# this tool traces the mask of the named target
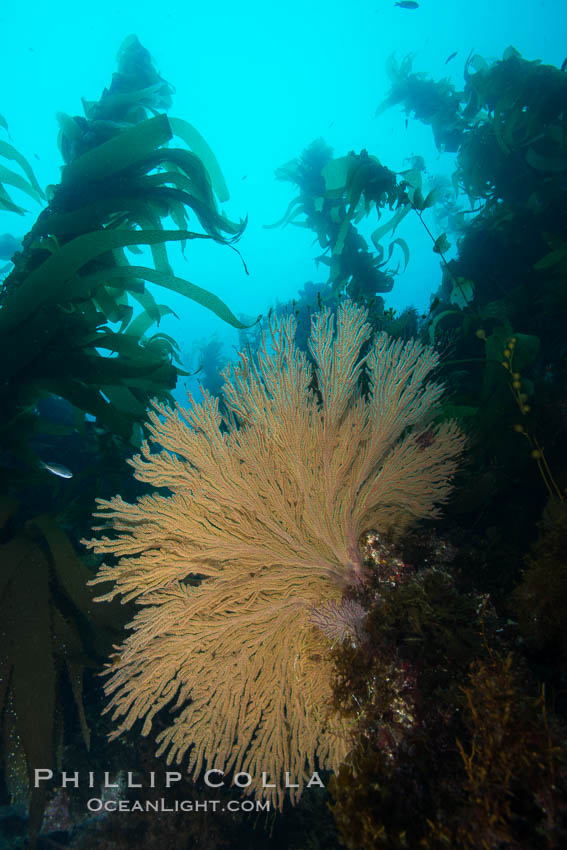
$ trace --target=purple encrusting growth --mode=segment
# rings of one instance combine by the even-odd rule
[[[367,612],[362,605],[354,600],[349,599],[339,602],[329,601],[312,608],[309,619],[311,623],[321,630],[331,641],[345,642],[346,638],[356,642],[364,639],[365,633],[363,625]]]

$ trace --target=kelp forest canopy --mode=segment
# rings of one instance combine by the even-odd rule
[[[167,244],[179,243],[183,251],[192,240],[208,239],[234,248],[246,222],[233,223],[219,212],[218,201],[225,201],[229,193],[215,156],[198,131],[184,119],[168,118],[164,111],[171,105],[172,87],[158,75],[145,48],[132,36],[121,47],[118,71],[98,102],[84,102],[85,117],[59,114],[59,146],[65,163],[60,184],[48,188],[48,204],[26,237],[0,292],[0,374],[5,438],[29,444],[30,432],[38,427],[33,411],[35,401],[53,394],[69,402],[78,418],[88,412],[100,426],[128,441],[133,437],[135,423],[142,423],[151,397],[167,398],[180,373],[178,342],[158,330],[161,317],[173,311],[155,298],[146,282],[180,293],[210,309],[237,329],[243,325],[218,296],[174,275],[167,254]],[[153,266],[135,264],[142,245],[150,247]],[[200,232],[188,229],[190,217],[200,228]],[[38,187],[32,181],[28,189],[38,195]]]
[[[309,283],[294,306],[299,318],[308,304],[332,304],[344,293],[367,305],[376,325],[398,335],[418,334],[446,352],[441,367],[452,391],[445,413],[460,417],[473,437],[480,475],[468,479],[478,505],[488,497],[497,516],[506,503],[518,508],[514,495],[524,491],[506,473],[494,489],[498,464],[512,464],[521,480],[539,475],[546,495],[562,499],[563,490],[552,471],[560,462],[559,436],[564,418],[558,398],[564,382],[567,251],[565,199],[567,75],[556,68],[525,59],[511,46],[501,60],[490,63],[474,54],[465,63],[463,89],[414,70],[412,56],[399,61],[391,56],[387,68],[392,89],[377,109],[377,116],[397,105],[410,117],[430,126],[439,151],[453,154],[456,168],[451,179],[429,174],[424,158],[415,155],[409,169],[396,174],[367,150],[336,158],[322,139],[313,143],[300,157],[277,170],[276,177],[293,182],[300,189],[280,223],[311,228],[323,252],[315,260],[329,267],[328,285],[317,288]],[[427,315],[419,317],[410,305],[399,314],[385,307],[381,294],[390,291],[410,259],[410,244],[403,238],[404,218],[417,215],[440,259],[442,278]],[[369,244],[356,227],[373,212],[379,219]],[[506,499],[502,493],[506,477],[510,490]]]
[[[367,305],[373,325],[398,337],[419,336],[443,352],[438,374],[450,391],[439,418],[457,417],[470,439],[467,458],[435,537],[406,540],[406,555],[393,552],[381,537],[369,539],[367,553],[378,565],[376,606],[364,622],[373,639],[360,640],[360,613],[333,625],[334,636],[353,629],[361,645],[343,642],[338,650],[334,705],[357,720],[357,743],[331,785],[336,823],[348,848],[416,846],[474,848],[498,840],[536,847],[560,847],[566,838],[560,800],[565,800],[565,771],[549,750],[565,719],[564,699],[567,571],[565,557],[567,460],[565,456],[567,268],[567,75],[564,70],[525,59],[512,46],[494,63],[472,54],[466,62],[463,89],[413,69],[413,58],[388,61],[391,90],[377,110],[377,116],[398,105],[409,118],[430,126],[439,152],[452,154],[456,167],[451,179],[429,175],[425,159],[416,155],[407,171],[395,174],[369,150],[337,157],[321,139],[275,173],[300,189],[280,223],[312,229],[323,252],[316,260],[330,268],[327,285],[307,284],[292,305],[276,304],[276,314],[293,310],[306,340],[310,312],[324,304],[334,309],[344,293]],[[404,218],[416,215],[440,258],[441,282],[426,315],[408,308],[399,314],[385,307],[381,294],[390,290],[410,258],[411,243],[404,239]],[[356,227],[375,210],[379,221],[368,242]],[[460,742],[455,761],[438,747],[446,735]],[[461,732],[445,724],[458,703],[461,707]],[[525,800],[538,797],[540,802],[524,817]],[[462,696],[450,695],[447,715],[443,699],[456,684]],[[422,564],[412,576],[403,570],[406,564]],[[439,681],[443,670],[452,670],[451,683]],[[536,691],[542,680],[548,688],[547,699]],[[457,671],[462,662],[469,672],[461,678]]]

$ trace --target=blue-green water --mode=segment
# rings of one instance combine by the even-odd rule
[[[88,771],[97,771],[90,787],[105,801],[132,797],[127,771],[144,771],[144,795],[151,797],[148,771],[165,772],[164,759],[155,759],[154,733],[168,727],[164,706],[149,737],[140,736],[140,717],[116,743],[106,739],[119,720],[101,712],[107,700],[98,672],[108,653],[123,696],[129,685],[124,626],[135,614],[93,605],[85,584],[117,550],[112,542],[88,548],[95,498],[121,495],[128,504],[157,487],[163,498],[131,523],[120,502],[110,534],[123,532],[125,585],[151,562],[157,574],[131,596],[156,590],[201,598],[226,567],[249,589],[250,611],[284,588],[268,619],[240,614],[230,586],[210,621],[201,609],[203,634],[227,619],[234,642],[223,657],[258,664],[253,679],[234,677],[243,704],[267,670],[261,655],[290,598],[297,601],[307,642],[269,693],[256,689],[254,729],[241,716],[221,758],[240,743],[242,760],[253,751],[280,687],[292,685],[274,737],[283,742],[312,692],[296,686],[308,665],[333,660],[333,707],[351,722],[349,746],[359,759],[332,792],[338,801],[334,825],[325,791],[304,794],[300,807],[275,818],[275,848],[334,850],[361,824],[348,850],[410,848],[472,850],[477,829],[485,848],[562,848],[566,831],[562,810],[566,781],[557,729],[565,722],[567,493],[565,339],[567,249],[565,241],[566,103],[553,96],[565,91],[565,8],[561,1],[451,3],[441,0],[366,3],[114,4],[11,4],[0,10],[1,167],[12,167],[6,142],[24,155],[47,193],[61,181],[58,115],[77,116],[110,85],[120,44],[134,33],[174,92],[169,115],[192,122],[214,151],[231,193],[222,214],[248,222],[235,250],[207,239],[167,247],[173,273],[217,295],[241,321],[297,313],[297,345],[305,351],[309,319],[324,299],[334,311],[345,294],[369,308],[371,328],[399,337],[400,370],[384,371],[377,382],[362,369],[331,439],[316,437],[325,383],[322,369],[303,386],[308,428],[296,446],[285,442],[292,429],[273,398],[246,415],[197,428],[191,448],[165,439],[165,471],[134,476],[125,461],[136,450],[150,394],[167,389],[181,402],[202,383],[218,391],[218,367],[245,351],[241,395],[257,358],[257,326],[247,337],[190,299],[147,282],[147,291],[174,310],[141,340],[108,319],[118,290],[80,297],[92,267],[82,264],[66,290],[44,298],[33,275],[65,241],[28,242],[13,271],[6,262],[44,209],[0,174],[23,215],[0,210],[0,275],[9,279],[0,296],[0,664],[0,848],[21,849],[49,803],[38,847],[264,850],[272,839],[252,817],[219,816],[213,807],[198,818],[132,818],[86,812]],[[356,206],[324,184],[312,193],[274,173],[321,139],[335,156],[386,167],[394,186],[390,204]],[[386,70],[411,55],[411,71],[462,93],[467,73],[481,69],[458,106],[460,153],[450,152],[415,115],[423,93],[379,111],[393,83]],[[173,659],[169,688],[182,684],[186,701],[209,681],[191,682],[191,652],[223,691],[217,650],[203,650],[198,632],[176,643],[186,624],[182,616],[150,629],[148,657]],[[329,255],[340,242],[335,225],[353,223],[393,279],[392,291],[358,289],[348,277],[329,286]],[[405,343],[445,386],[439,401],[434,389],[422,417],[400,401]],[[30,796],[26,766],[80,771],[81,789],[62,789],[58,772],[45,797]],[[399,407],[400,425],[354,485],[358,462],[379,445],[382,420],[389,428]],[[66,184],[40,222],[83,208]],[[365,489],[380,496],[370,526],[351,528]],[[509,89],[479,92],[485,71],[506,65]],[[308,208],[306,217],[272,228],[301,189]],[[404,205],[408,215],[374,247],[371,233]],[[536,61],[545,65],[542,110],[530,87]],[[447,193],[428,207],[416,192],[416,179]],[[356,430],[354,398],[368,417],[361,436]],[[223,723],[203,709],[211,741]],[[184,371],[174,388],[173,339]],[[323,207],[327,218],[317,240],[313,225]],[[146,247],[130,263],[153,266]],[[288,350],[278,366],[280,380],[292,359]],[[299,570],[287,585],[280,565]],[[323,589],[313,599],[312,567]],[[282,662],[272,645],[265,664]],[[179,455],[189,460],[184,473],[174,466]],[[188,229],[202,229],[190,208]],[[100,219],[98,231],[124,222]],[[250,432],[256,452],[242,449]],[[22,303],[21,290],[41,305]],[[542,711],[544,687],[551,719]],[[345,459],[333,466],[338,445]],[[340,428],[352,427],[352,445]]]
[[[225,208],[233,220],[248,215],[250,221],[240,245],[251,275],[246,276],[236,254],[206,244],[192,246],[185,264],[171,252],[176,272],[223,297],[235,313],[265,314],[275,299],[292,299],[306,280],[325,281],[324,269],[314,267],[313,233],[295,228],[264,230],[263,225],[278,221],[293,196],[293,186],[274,180],[275,169],[298,155],[313,140],[322,136],[338,156],[365,148],[393,171],[403,170],[415,153],[424,156],[429,174],[451,174],[453,158],[438,155],[429,129],[414,121],[407,126],[402,108],[393,108],[375,120],[374,112],[389,88],[384,66],[389,55],[415,55],[414,69],[462,86],[464,63],[471,50],[487,58],[500,58],[507,45],[513,45],[526,57],[560,66],[565,57],[564,8],[561,0],[481,2],[470,3],[423,0],[415,11],[396,7],[389,1],[342,3],[325,2],[247,3],[168,3],[162,7],[141,2],[110,3],[105,0],[92,7],[73,3],[5,4],[0,14],[2,37],[0,72],[4,85],[0,110],[9,122],[12,137],[32,163],[42,185],[58,182],[61,161],[56,145],[56,111],[81,114],[81,98],[97,99],[115,67],[116,52],[126,35],[134,32],[152,55],[162,76],[176,87],[171,114],[190,120],[210,143],[223,169],[232,198]],[[411,303],[424,310],[440,279],[440,265],[420,224],[407,220],[398,234],[411,242],[412,259],[385,302],[398,309]],[[170,296],[169,303],[178,311],[181,321],[167,320],[163,327],[178,336],[189,359],[194,341],[215,334],[225,342],[225,354],[229,357],[237,336],[206,310]],[[26,232],[26,224],[1,214],[0,230]],[[446,59],[457,50],[457,55],[445,66]]]

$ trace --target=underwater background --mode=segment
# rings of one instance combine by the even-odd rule
[[[565,768],[567,392],[567,79],[564,8],[560,1],[452,3],[439,1],[342,3],[237,4],[5,4],[0,13],[0,280],[0,709],[1,715],[0,848],[325,848],[558,848],[567,846],[567,777]],[[271,810],[228,809],[228,801],[256,800],[231,785],[234,770],[261,774],[265,762],[280,785],[290,765],[301,789],[274,791]],[[158,797],[172,806],[183,797],[203,804],[190,812],[116,810],[116,802]],[[217,794],[202,784],[204,768],[226,769],[227,783]],[[186,407],[188,389],[195,404],[178,422],[167,411],[174,401]],[[61,788],[61,771],[80,772],[80,788]],[[180,768],[184,780],[165,788],[165,770]],[[53,779],[34,787],[35,768],[53,771]],[[129,787],[128,770],[142,778],[143,791]],[[161,405],[146,426],[153,398]]]
[[[415,70],[463,86],[463,66],[470,52],[497,59],[510,44],[526,58],[560,66],[566,56],[561,27],[564,11],[561,2],[503,2],[496,4],[427,2],[414,11],[398,8],[392,3],[356,3],[352,7],[322,3],[274,5],[221,3],[211,8],[173,4],[163,11],[141,4],[99,4],[96,14],[83,16],[73,4],[58,4],[57,11],[35,3],[31,11],[14,3],[1,11],[3,32],[2,69],[6,82],[2,108],[14,138],[32,163],[41,185],[57,182],[59,161],[55,112],[77,113],[82,97],[95,100],[109,82],[119,44],[133,31],[152,55],[162,76],[175,87],[173,113],[191,122],[209,142],[223,170],[231,197],[227,212],[236,219],[249,215],[249,224],[241,242],[251,274],[247,279],[236,257],[217,249],[212,260],[210,245],[193,247],[190,277],[223,298],[234,309],[255,317],[266,312],[274,299],[291,300],[306,280],[324,281],[313,265],[312,235],[290,227],[286,233],[262,229],[281,218],[292,196],[289,186],[274,179],[275,169],[296,157],[312,140],[322,137],[338,156],[365,149],[394,171],[407,170],[412,156],[423,156],[431,174],[452,174],[453,157],[440,157],[428,128],[413,120],[405,126],[405,111],[396,107],[375,119],[375,112],[389,88],[385,62],[393,52],[400,59],[415,52]],[[403,236],[411,240],[412,262],[385,302],[398,310],[410,304],[426,309],[439,281],[439,264],[419,223],[408,221]],[[214,335],[226,340],[227,356],[236,337],[205,311],[192,308],[195,312],[170,325],[189,352],[194,339]],[[25,234],[25,227],[15,228],[13,219],[5,218],[0,229]]]

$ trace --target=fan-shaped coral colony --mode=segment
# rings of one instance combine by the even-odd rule
[[[453,182],[430,175],[421,157],[397,174],[366,150],[337,157],[320,139],[276,173],[298,189],[279,225],[299,220],[316,233],[328,281],[306,285],[292,304],[274,303],[266,319],[238,318],[217,296],[175,275],[165,248],[210,239],[234,251],[247,221],[232,222],[218,210],[229,194],[213,151],[189,122],[169,116],[172,90],[133,35],[120,47],[118,70],[98,102],[84,102],[84,117],[59,114],[62,181],[43,193],[27,160],[6,140],[0,141],[2,210],[23,212],[10,193],[14,187],[44,206],[36,222],[3,270],[0,304],[2,438],[0,524],[1,688],[6,797],[27,807],[31,842],[51,827],[89,830],[70,800],[36,778],[54,776],[56,747],[86,753],[72,733],[73,723],[94,758],[112,759],[110,740],[148,736],[171,768],[283,809],[273,839],[300,848],[326,825],[328,847],[338,846],[325,803],[328,798],[340,839],[350,848],[564,846],[566,777],[561,739],[566,638],[565,372],[567,112],[567,75],[509,49],[498,62],[468,57],[463,92],[390,59],[391,90],[379,111],[400,103],[410,118],[431,126],[437,147],[457,154]],[[170,394],[183,370],[177,341],[158,327],[171,309],[155,299],[159,289],[179,292],[216,313],[242,335],[239,360],[222,368],[218,345],[203,345],[203,399],[173,405]],[[381,296],[395,284],[394,256],[410,262],[410,247],[401,234],[405,216],[418,217],[440,258],[442,278],[428,313],[386,310]],[[106,657],[106,718],[99,719],[98,693],[84,669]],[[368,243],[356,224],[373,213],[380,220]],[[300,841],[285,831],[305,809]],[[133,768],[146,771],[155,756],[144,749]],[[234,827],[219,814],[219,842]],[[150,248],[151,265],[139,264],[140,245]],[[447,259],[450,238],[458,241],[455,259]],[[65,445],[65,466],[52,460]],[[88,533],[96,496],[94,538]]]

